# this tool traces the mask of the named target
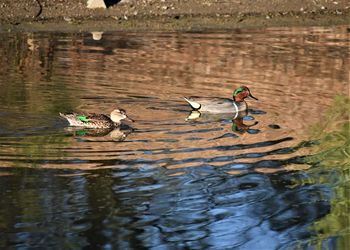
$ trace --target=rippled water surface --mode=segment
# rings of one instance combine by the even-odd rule
[[[345,27],[329,28],[298,28],[200,33],[130,33],[112,32],[101,34],[82,34],[48,33],[0,34],[0,248],[103,249],[348,249],[350,240],[349,217],[349,49],[349,30]],[[246,84],[260,101],[248,100],[249,112],[234,119],[233,115],[213,116],[204,114],[196,118],[181,97],[195,95],[231,98],[234,88]],[[97,131],[69,128],[66,122],[58,116],[59,112],[84,111],[109,114],[116,107],[124,108],[135,123],[126,122],[122,128],[111,131]]]

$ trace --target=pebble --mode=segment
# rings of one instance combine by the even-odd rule
[[[72,19],[69,17],[65,17],[67,16],[63,17],[64,20],[68,22],[72,22]]]
[[[336,9],[336,14],[339,15],[343,14],[342,13],[341,11],[337,10]]]
[[[104,1],[102,0],[88,0],[87,3],[87,8],[91,9],[100,8],[106,9],[106,5]]]

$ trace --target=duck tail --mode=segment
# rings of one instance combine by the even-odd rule
[[[189,99],[185,97],[184,98],[189,104],[192,108],[192,109],[197,110],[199,110],[201,108],[201,104],[192,100]]]

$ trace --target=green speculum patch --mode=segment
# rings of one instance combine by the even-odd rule
[[[79,115],[77,118],[81,121],[84,122],[88,122],[88,121],[87,117],[83,115]]]

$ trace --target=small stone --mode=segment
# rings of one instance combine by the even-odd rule
[[[321,6],[321,9],[324,10],[327,8],[325,6]]]
[[[98,8],[102,8],[106,9],[107,8],[105,3],[104,0],[88,0],[87,4],[87,8],[92,9]]]
[[[122,0],[117,4],[128,4],[134,2],[131,0]]]
[[[67,16],[63,17],[64,20],[68,22],[72,22],[72,19],[69,17],[65,17]]]
[[[336,5],[339,3],[335,1],[332,3]]]
[[[341,11],[337,10],[336,9],[336,14],[339,15],[343,14],[342,13]]]
[[[164,10],[166,10],[170,7],[166,6],[162,6],[163,11]]]

